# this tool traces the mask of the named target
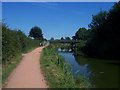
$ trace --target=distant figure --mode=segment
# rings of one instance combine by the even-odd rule
[[[50,43],[46,41],[42,41],[44,42],[39,43],[39,46],[48,46],[49,44]]]
[[[41,43],[38,45],[41,46]]]
[[[41,42],[39,45],[42,46],[43,46]]]

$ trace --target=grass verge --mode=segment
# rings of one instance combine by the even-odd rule
[[[2,87],[2,65],[0,63],[0,90]]]
[[[44,48],[42,54],[40,64],[41,64],[41,68],[44,74],[46,80],[50,88],[87,88],[89,87],[89,83],[84,79],[82,79],[84,78],[80,76],[77,80],[74,80],[74,79],[71,72],[71,66],[67,67],[66,64],[66,63],[63,58],[59,55],[58,54],[55,49],[56,47],[53,45],[49,45],[48,47]]]
[[[21,60],[22,56],[20,55],[21,56],[17,56],[15,60],[14,58],[11,63],[8,63],[4,65],[2,65],[2,83],[4,87],[4,85],[6,80],[11,73],[14,69],[19,63]]]

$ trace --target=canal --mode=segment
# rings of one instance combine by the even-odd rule
[[[119,66],[118,62],[111,60],[112,61],[108,60],[104,60],[92,58],[89,58],[81,56],[74,56],[72,52],[66,52],[58,50],[59,54],[64,58],[66,62],[71,64],[72,66],[72,73],[75,78],[77,76],[80,75],[84,76],[87,80],[88,79],[91,85],[96,88],[119,88],[120,81],[119,74],[119,70],[120,66]]]

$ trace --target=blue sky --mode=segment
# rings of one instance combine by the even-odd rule
[[[8,26],[13,29],[19,29],[23,31],[27,36],[30,30],[33,26],[38,26],[42,29],[44,37],[48,39],[49,39],[52,37],[58,39],[62,37],[66,37],[67,36],[72,37],[75,33],[80,27],[84,27],[88,28],[88,24],[90,23],[92,19],[92,15],[98,14],[97,13],[101,10],[108,10],[115,4],[112,2],[95,2],[97,3],[91,2],[53,2],[46,3],[40,2],[15,2],[6,2],[2,3],[2,19],[5,19],[5,24],[6,22]]]

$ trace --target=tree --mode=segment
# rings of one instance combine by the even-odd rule
[[[52,36],[50,40],[54,40],[54,38]]]
[[[76,40],[76,36],[72,36],[72,40]]]
[[[62,38],[61,36],[61,40],[64,40],[63,36]]]
[[[41,28],[37,27],[39,26],[35,26],[33,27],[32,27],[29,33],[29,36],[34,38],[35,39],[43,40],[43,36]]]
[[[107,12],[105,11],[100,11],[97,15],[93,15],[92,18],[92,22],[88,25],[91,29],[95,29],[100,27],[102,25],[104,25],[102,24],[106,21],[107,17]]]
[[[88,30],[85,28],[79,28],[79,29],[75,34],[75,38],[78,40],[87,40],[88,36]]]
[[[119,30],[120,26],[120,2],[119,2],[115,4],[111,10],[107,13],[105,12],[101,12],[94,16],[90,25],[90,28],[92,32],[91,39],[87,41],[86,45],[84,49],[85,53],[89,56],[93,57],[102,58],[115,59],[113,60],[117,59],[120,59],[120,53],[118,53],[120,50],[120,43],[119,45],[120,37],[120,28]]]

